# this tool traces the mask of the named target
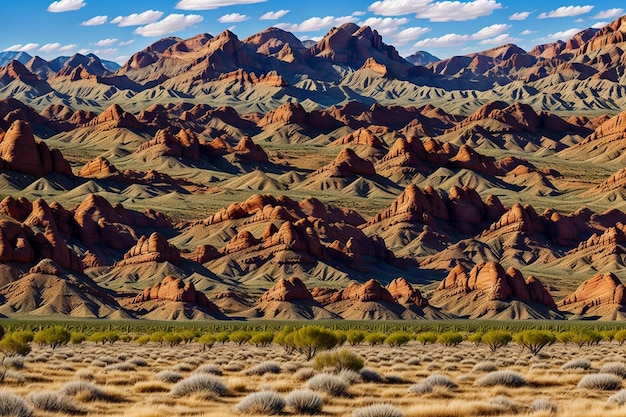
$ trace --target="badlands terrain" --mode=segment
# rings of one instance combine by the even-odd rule
[[[135,54],[120,68],[105,67],[96,55],[63,57],[48,62],[38,57],[15,56],[0,68],[0,314],[8,316],[174,319],[232,318],[329,319],[417,319],[458,318],[539,319],[598,318],[612,320],[626,318],[626,296],[622,282],[626,277],[626,167],[626,86],[625,70],[626,16],[601,29],[586,29],[568,40],[538,46],[527,52],[512,44],[418,66],[407,61],[372,28],[348,24],[332,29],[317,44],[303,43],[292,34],[274,27],[242,40],[229,30],[216,35],[200,34],[189,39],[166,38]]]

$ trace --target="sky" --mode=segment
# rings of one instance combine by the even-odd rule
[[[48,59],[80,53],[94,53],[103,59],[112,60],[122,64],[133,54],[163,37],[176,36],[185,39],[201,33],[216,35],[228,28],[241,39],[273,26],[292,32],[301,40],[319,40],[331,28],[347,22],[370,26],[381,34],[384,42],[395,46],[403,57],[421,49],[442,58],[484,50],[507,43],[514,43],[527,50],[539,44],[568,39],[580,30],[591,27],[601,27],[626,13],[623,0],[582,1],[496,0],[377,0],[136,0],[27,0],[29,1],[2,1],[3,23],[0,38],[0,51],[22,51]]]

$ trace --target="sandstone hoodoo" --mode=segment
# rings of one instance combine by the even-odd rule
[[[431,300],[432,304],[451,311],[460,316],[475,318],[503,318],[508,317],[513,319],[550,318],[559,318],[563,315],[556,310],[557,306],[547,290],[536,277],[530,277],[525,280],[519,270],[512,267],[506,270],[497,262],[488,262],[476,265],[469,272],[459,264],[453,268],[445,279],[441,281]]]
[[[604,274],[599,273],[584,282],[577,288],[575,292],[568,296],[559,303],[559,308],[585,317],[593,317],[610,320],[618,319],[623,320],[626,316],[626,295],[624,286],[620,280],[612,273]]]
[[[180,253],[177,248],[170,244],[161,234],[154,232],[149,237],[143,236],[138,240],[136,245],[129,250],[124,256],[124,259],[117,262],[116,266],[123,266],[148,262],[178,262],[181,258]]]

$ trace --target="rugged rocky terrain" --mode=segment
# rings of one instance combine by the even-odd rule
[[[371,28],[347,24],[333,30],[308,49],[292,34],[273,27],[241,41],[234,33],[163,39],[134,55],[119,70],[105,65],[94,55],[46,61],[38,57],[10,61],[0,69],[0,300],[0,314],[158,319],[257,318],[431,319],[457,317],[517,319],[582,317],[622,319],[626,316],[623,282],[626,277],[626,219],[624,158],[626,129],[623,52],[626,18],[620,18],[603,29],[582,31],[569,41],[539,46],[527,52],[513,45],[441,61],[423,52],[406,61]]]

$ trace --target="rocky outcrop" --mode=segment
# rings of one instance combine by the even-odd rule
[[[198,161],[200,158],[200,147],[199,142],[195,134],[190,129],[181,129],[177,135],[173,134],[171,129],[169,127],[157,131],[153,140],[144,143],[138,148],[137,153],[149,154],[152,159],[164,156],[179,158],[186,158],[192,161]]]
[[[458,265],[452,269],[448,275],[437,288],[437,292],[463,292],[468,293],[474,291],[485,294],[489,300],[507,301],[516,300],[524,302],[535,302],[556,310],[556,304],[547,291],[536,278],[529,282],[524,280],[520,272],[514,268],[509,268],[506,272],[498,262],[488,262],[477,265],[468,273],[462,266]]]
[[[212,312],[220,313],[219,309],[216,305],[209,301],[205,294],[196,290],[194,285],[191,281],[186,283],[180,278],[176,278],[172,276],[167,276],[163,281],[156,284],[152,287],[147,288],[133,299],[133,303],[140,303],[155,300],[161,300],[193,303]]]
[[[314,172],[313,175],[326,174],[332,177],[348,177],[356,175],[367,175],[371,176],[376,175],[375,168],[371,162],[360,157],[351,148],[344,148],[337,156],[334,161]]]
[[[587,310],[593,307],[612,305],[617,305],[620,307],[626,306],[626,294],[623,283],[613,274],[609,273],[605,274],[599,273],[584,282],[577,288],[575,292],[563,299],[557,306],[569,310],[574,309],[583,313]]]
[[[303,282],[298,277],[291,277],[287,279],[282,278],[271,288],[261,296],[261,301],[286,301],[309,300],[313,300],[313,297]]]
[[[141,125],[134,115],[125,111],[117,104],[113,104],[102,113],[87,123],[86,126],[98,126],[99,129],[104,130],[108,130],[116,128],[121,128],[134,129],[141,128]]]
[[[414,305],[420,307],[425,307],[429,306],[428,300],[424,297],[418,289],[413,287],[405,278],[401,277],[393,280],[386,286],[386,288],[396,302],[405,305]]]
[[[94,159],[86,163],[81,169],[78,173],[78,177],[89,178],[107,178],[118,174],[119,172],[115,166],[110,163],[107,159],[101,156],[99,156]]]
[[[361,302],[376,301],[383,301],[391,303],[396,301],[389,291],[384,287],[376,279],[371,279],[363,284],[360,284],[352,282],[345,288],[335,293],[330,299],[330,303],[348,300],[361,301]]]
[[[124,254],[124,259],[116,262],[116,266],[124,266],[149,262],[176,262],[180,261],[181,257],[177,248],[170,244],[161,234],[154,232],[148,237],[142,236],[134,247]]]
[[[56,149],[50,150],[44,142],[36,142],[29,124],[20,120],[15,120],[6,133],[0,133],[0,158],[4,167],[16,171],[39,176],[45,175],[53,172],[73,176],[70,164],[64,158],[60,151]]]
[[[356,131],[342,137],[331,143],[331,145],[335,146],[340,145],[361,145],[378,149],[380,149],[384,146],[380,139],[373,134],[369,129],[365,128],[361,128]]]

